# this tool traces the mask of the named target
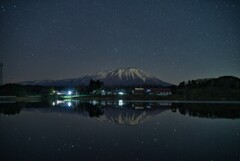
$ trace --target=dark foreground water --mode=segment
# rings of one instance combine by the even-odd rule
[[[93,161],[135,161],[139,160],[150,161],[239,161],[240,159],[240,104],[235,103],[231,104],[219,103],[179,103],[157,102],[127,102],[123,100],[116,101],[61,101],[34,103],[0,103],[0,160],[5,161],[52,161],[56,160],[63,161],[84,160]]]

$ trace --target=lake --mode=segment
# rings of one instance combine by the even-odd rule
[[[56,100],[56,101],[25,103],[5,102],[0,103],[0,160],[7,161],[64,161],[68,160],[111,161],[201,161],[235,161],[240,160],[240,104],[237,102],[188,102],[148,101],[102,100],[86,100],[82,101],[76,100]]]

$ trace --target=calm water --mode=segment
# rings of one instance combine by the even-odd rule
[[[71,160],[107,161],[124,160],[135,161],[139,160],[150,161],[235,161],[240,160],[240,104],[235,103],[231,104],[217,103],[179,103],[157,102],[127,102],[123,100],[113,101],[61,101],[34,103],[0,103],[0,160],[7,161],[23,160],[24,161],[51,161],[58,160],[62,161]]]

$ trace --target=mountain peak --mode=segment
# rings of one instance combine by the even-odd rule
[[[128,81],[132,79],[139,79],[143,81],[144,82],[146,82],[146,79],[150,77],[151,76],[147,73],[137,68],[129,67],[127,68],[119,68],[109,73],[112,77],[119,77],[117,78],[122,79]]]
[[[122,67],[120,68],[115,69],[118,70],[141,70],[136,67]]]

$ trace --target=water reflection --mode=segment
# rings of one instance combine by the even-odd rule
[[[200,161],[205,160],[232,161],[239,160],[240,131],[239,126],[239,120],[228,120],[222,119],[214,120],[211,118],[240,118],[240,111],[239,104],[195,104],[163,102],[130,101],[122,100],[87,100],[83,101],[79,100],[55,100],[55,101],[32,103],[0,103],[0,125],[1,129],[0,136],[2,138],[0,146],[2,160],[58,160],[62,161],[69,160],[89,160],[94,161],[117,160],[143,160],[148,161],[163,160],[167,161],[172,160],[182,161],[189,160]],[[194,119],[202,117],[212,119]]]
[[[12,115],[19,114],[22,110],[27,109],[34,108],[38,109],[39,108],[45,109],[43,108],[48,108],[52,105],[48,102],[39,102],[29,103],[23,102],[19,102],[15,103],[17,102],[11,103],[12,102],[7,102],[1,103],[0,101],[0,114],[8,115]]]
[[[109,121],[121,124],[135,125],[145,121],[155,116],[160,114],[165,111],[170,111],[193,117],[214,118],[228,118],[233,119],[240,118],[240,104],[211,104],[203,103],[205,104],[183,103],[159,102],[132,101],[118,100],[67,100],[55,100],[55,101],[31,103],[1,103],[0,110],[0,114],[9,115],[19,114],[23,110],[30,110],[34,108],[39,111],[46,112],[56,112],[77,113],[84,116],[92,118],[96,118],[102,121]]]
[[[192,117],[207,118],[224,118],[233,119],[240,118],[240,105],[238,104],[228,104],[230,105],[224,104],[190,104],[186,103],[184,104],[173,104],[172,108],[170,109],[174,112],[178,112],[183,115],[187,115]]]

